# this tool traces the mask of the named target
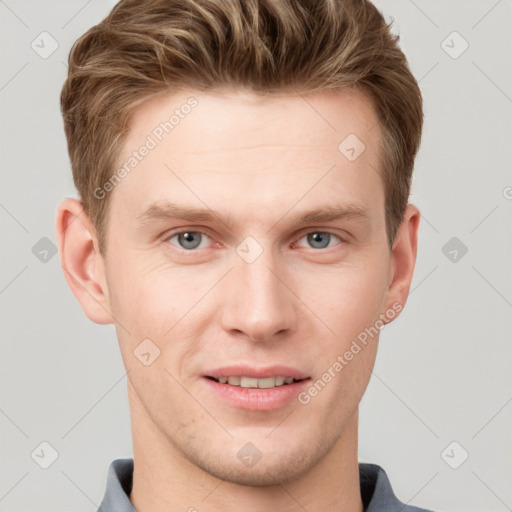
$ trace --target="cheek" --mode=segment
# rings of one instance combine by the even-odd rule
[[[109,287],[111,299],[112,312],[125,320],[127,323],[146,328],[150,325],[155,329],[170,329],[169,322],[176,317],[194,288],[178,268],[171,268],[166,264],[155,264],[142,253],[131,258],[126,258],[109,268]]]
[[[325,269],[309,274],[302,281],[301,296],[308,297],[307,304],[317,317],[311,337],[318,340],[316,348],[304,346],[316,360],[316,379],[304,401],[310,399],[317,414],[323,414],[322,407],[342,415],[356,407],[369,381],[375,360],[379,335],[378,322],[385,303],[387,277],[385,264],[376,259],[371,262],[367,260],[361,265],[346,266],[331,270],[326,274]],[[325,334],[318,336],[320,331]],[[313,398],[322,395],[319,399]]]
[[[325,422],[332,422],[333,429],[340,428],[356,408],[368,384],[375,361],[379,336],[378,321],[384,303],[385,281],[377,272],[361,272],[347,269],[347,272],[339,272],[337,276],[326,280],[322,289],[312,287],[315,281],[318,285],[318,280],[307,280],[305,285],[315,290],[310,307],[322,321],[324,325],[316,321],[316,330],[326,333],[320,337],[313,332],[312,337],[318,340],[318,346],[313,350],[311,346],[305,348],[315,360],[315,379],[298,402],[309,404],[311,414],[322,417]]]
[[[143,261],[133,262],[126,260],[112,270],[109,282],[111,290],[111,302],[112,312],[118,322],[116,328],[122,354],[126,367],[140,370],[140,362],[134,357],[134,353],[143,340],[149,339],[158,349],[153,349],[158,355],[151,367],[167,369],[179,377],[187,357],[197,349],[198,333],[207,328],[209,313],[204,310],[209,301],[201,299],[210,286],[206,275],[193,271],[192,266],[187,269],[172,267],[167,264],[148,266]],[[171,377],[164,373],[163,378]]]
[[[334,338],[342,342],[348,342],[362,330],[373,325],[383,310],[385,302],[387,287],[386,265],[378,261],[371,261],[365,260],[362,264],[341,266],[337,268],[324,269],[320,268],[313,271],[302,273],[302,278],[297,281],[300,285],[300,297],[304,297],[305,304],[329,327]]]

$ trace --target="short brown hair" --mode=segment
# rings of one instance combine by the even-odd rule
[[[260,93],[276,93],[297,90],[304,93],[355,87],[368,94],[378,115],[382,136],[382,172],[386,201],[386,227],[388,240],[391,246],[408,201],[415,157],[420,143],[423,120],[422,97],[417,83],[398,44],[399,37],[391,33],[390,27],[375,6],[368,0],[121,0],[108,16],[78,39],[70,52],[68,76],[61,93],[61,106],[74,180],[82,202],[96,229],[101,251],[105,246],[108,197],[99,200],[94,193],[112,174],[128,129],[130,117],[138,105],[154,94],[186,88],[201,89],[244,87]]]

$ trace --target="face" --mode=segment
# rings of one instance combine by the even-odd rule
[[[218,478],[244,484],[277,484],[295,479],[309,471],[338,443],[364,392],[374,363],[378,336],[375,331],[394,304],[388,290],[393,274],[385,227],[385,196],[380,174],[380,133],[371,103],[360,93],[348,91],[299,96],[263,97],[247,92],[202,93],[190,91],[153,97],[137,110],[119,161],[119,168],[133,156],[138,161],[110,192],[105,264],[108,298],[128,376],[133,422],[162,442],[162,446]],[[171,129],[164,124],[176,110]]]

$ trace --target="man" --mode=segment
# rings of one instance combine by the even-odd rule
[[[370,2],[358,0],[186,0],[122,0],[107,18],[79,39],[72,50],[61,102],[74,178],[81,200],[65,199],[56,214],[61,262],[66,279],[89,319],[99,324],[114,323],[127,373],[134,458],[114,461],[109,470],[107,489],[100,510],[112,512],[182,510],[197,511],[418,511],[396,499],[383,469],[357,460],[358,407],[374,366],[380,328],[397,317],[406,303],[416,257],[419,210],[407,203],[414,160],[420,141],[423,116],[421,95],[403,54],[380,13]]]

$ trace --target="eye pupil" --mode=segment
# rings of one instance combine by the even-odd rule
[[[189,249],[193,249],[197,247],[200,243],[200,233],[192,232],[185,232],[179,234],[178,238],[180,245],[184,248]],[[198,240],[193,241],[195,236]]]
[[[324,248],[328,246],[330,241],[330,235],[329,233],[321,232],[316,232],[308,235],[308,241],[313,247],[318,248]]]
[[[201,244],[202,236],[202,232],[195,232],[183,232],[176,235],[180,246],[185,249],[195,249]],[[307,235],[308,242],[313,248],[322,249],[328,247],[331,240],[331,234],[327,232],[312,232]]]

